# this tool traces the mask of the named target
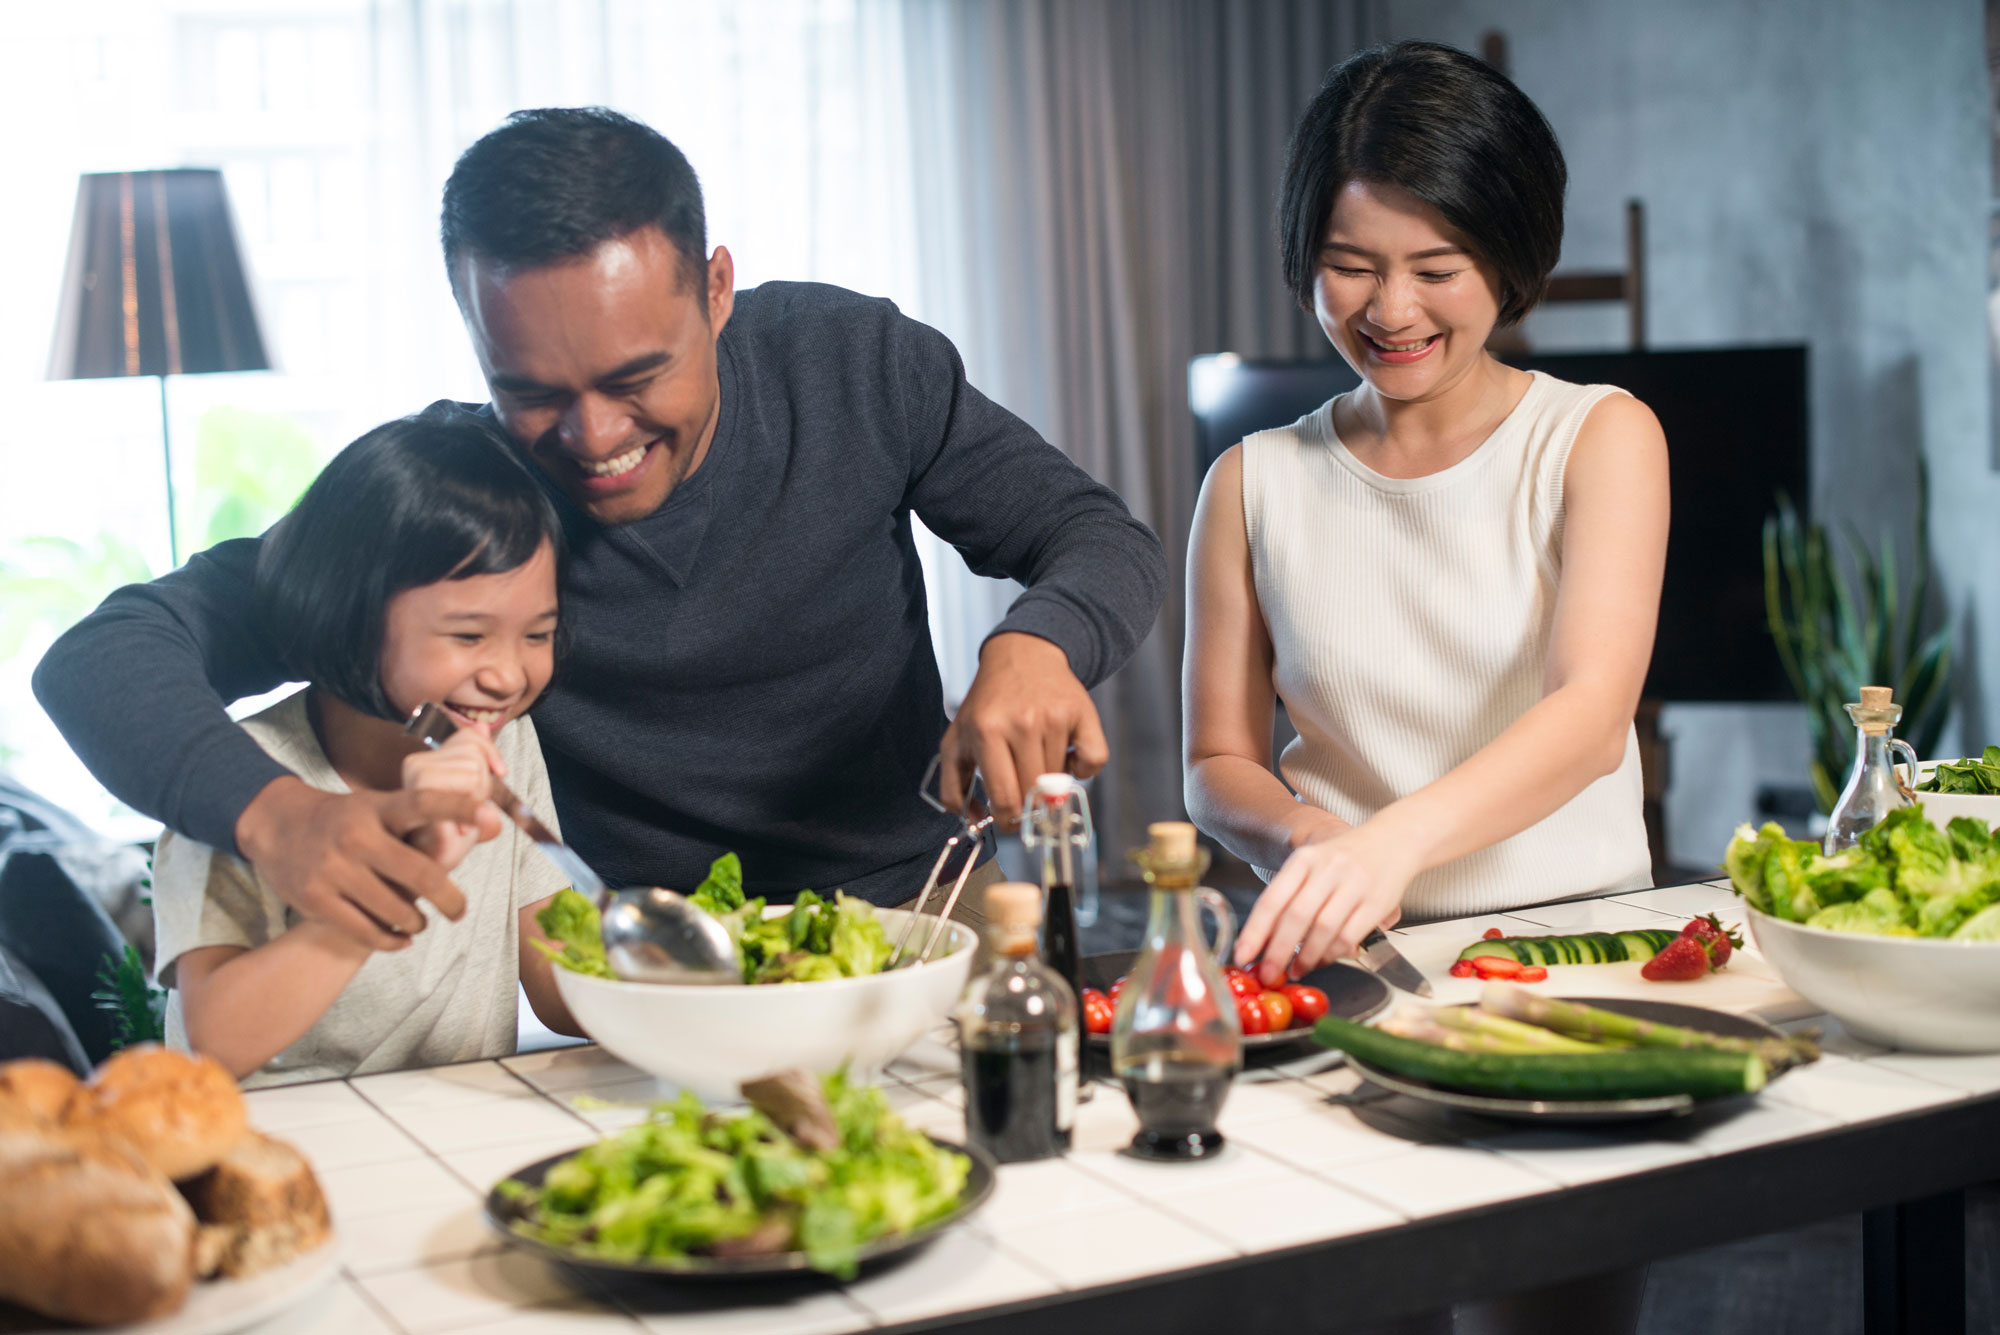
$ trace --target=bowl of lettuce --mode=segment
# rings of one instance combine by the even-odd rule
[[[836,893],[830,898],[803,891],[793,905],[772,905],[744,895],[739,860],[727,853],[689,898],[721,920],[738,946],[743,986],[677,985],[620,981],[604,959],[597,909],[573,890],[560,893],[538,915],[538,923],[560,948],[551,950],[559,992],[584,1032],[620,1059],[711,1101],[736,1102],[740,1085],[791,1068],[823,1073],[847,1067],[859,1080],[871,1078],[928,1031],[947,1020],[969,972],[975,937],[963,924],[949,923],[929,962],[884,970],[894,944],[911,915]],[[921,944],[935,919],[917,926],[914,942]]]
[[[1849,850],[1825,856],[1816,843],[1791,840],[1778,825],[1739,829],[1724,858],[1732,884],[1750,906],[1749,923],[1756,948],[1792,989],[1837,1018],[1858,1038],[1885,1046],[1931,1052],[2000,1052],[2000,836],[1980,819],[1959,816],[1940,828],[1920,805],[1894,811]]]
[[[1965,816],[1981,821],[1990,828],[2000,826],[2000,746],[1988,746],[1980,757],[1926,762],[1919,766],[1916,787],[1916,799],[1935,823],[1943,826],[1956,817]]]

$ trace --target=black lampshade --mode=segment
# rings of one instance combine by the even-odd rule
[[[270,369],[252,302],[220,171],[210,168],[82,175],[50,368],[50,379],[140,376]]]

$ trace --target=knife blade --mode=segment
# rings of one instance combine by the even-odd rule
[[[1425,997],[1433,996],[1433,988],[1423,974],[1403,956],[1380,930],[1371,930],[1362,940],[1359,957],[1364,966],[1397,988]]]

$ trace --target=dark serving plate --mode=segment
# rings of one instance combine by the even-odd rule
[[[559,1263],[592,1270],[676,1280],[718,1281],[817,1274],[802,1251],[733,1258],[689,1257],[670,1260],[622,1260],[593,1255],[553,1245],[515,1232],[511,1224],[525,1216],[517,1203],[502,1196],[497,1182],[486,1197],[484,1214],[489,1224],[511,1243]],[[972,1161],[960,1199],[953,1211],[916,1231],[879,1238],[858,1249],[858,1262],[863,1271],[924,1246],[980,1208],[995,1190],[996,1164],[981,1148],[932,1138],[935,1145],[967,1156]],[[505,1178],[538,1188],[549,1168],[577,1152],[573,1150],[549,1156],[516,1170]]]
[[[1349,1054],[1347,1064],[1356,1073],[1384,1089],[1447,1108],[1497,1119],[1562,1124],[1627,1122],[1686,1115],[1702,1104],[1726,1103],[1755,1095],[1742,1094],[1701,1101],[1685,1094],[1628,1099],[1544,1100],[1471,1093],[1380,1070]],[[1762,1020],[1679,1003],[1633,999],[1565,998],[1579,1003],[1643,1019],[1730,1037],[1753,1038],[1783,1037],[1782,1033]]]
[[[1390,986],[1371,972],[1354,965],[1336,961],[1295,980],[1320,989],[1327,995],[1330,1015],[1358,1022],[1371,1018],[1389,1005],[1393,995]],[[1127,951],[1086,956],[1079,962],[1084,985],[1108,992],[1111,984],[1129,971],[1139,952]],[[1244,1035],[1242,1042],[1246,1053],[1289,1046],[1311,1040],[1311,1027],[1307,1026],[1259,1035]],[[1094,1045],[1109,1047],[1109,1034],[1089,1034],[1088,1039]]]

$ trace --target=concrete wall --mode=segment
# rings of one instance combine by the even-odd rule
[[[1648,208],[1649,340],[1656,347],[1803,341],[1811,346],[1814,503],[1820,516],[1907,534],[1914,509],[1914,452],[1922,450],[1933,478],[1932,545],[1958,639],[1957,714],[1945,745],[2000,743],[2000,482],[1989,423],[1991,393],[1985,310],[1990,147],[1982,7],[1974,0],[1767,0],[1737,4],[1700,0],[1399,0],[1386,7],[1387,37],[1440,40],[1474,52],[1490,28],[1507,34],[1513,77],[1542,106],[1563,142],[1571,173],[1565,266],[1614,269],[1623,263],[1623,200],[1637,196]],[[1676,860],[1712,863],[1763,782],[1795,783],[1803,776],[1806,734],[1797,708],[1671,708],[1663,724],[1676,741],[1668,818]],[[1527,332],[1543,348],[1620,345],[1621,310],[1536,315]]]

